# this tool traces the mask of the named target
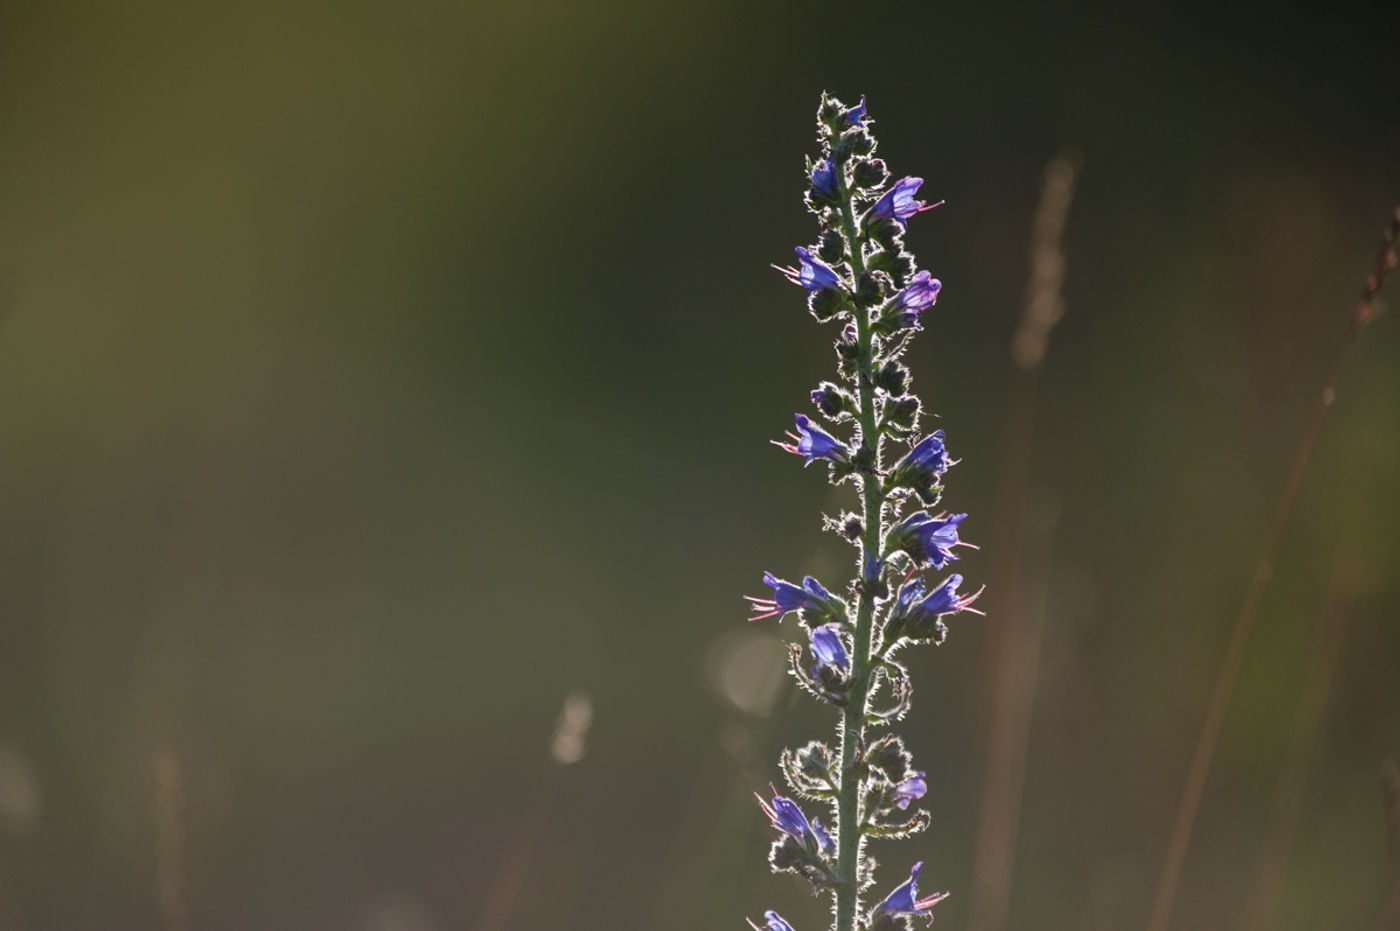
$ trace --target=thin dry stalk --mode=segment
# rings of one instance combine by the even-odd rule
[[[1283,772],[1275,795],[1265,847],[1262,854],[1245,926],[1248,931],[1262,931],[1273,926],[1282,894],[1293,834],[1299,816],[1307,765],[1311,755],[1332,681],[1341,656],[1347,626],[1348,608],[1355,596],[1357,580],[1354,573],[1339,559],[1334,566],[1328,597],[1319,624],[1319,630],[1296,716]]]
[[[164,931],[184,931],[188,926],[188,909],[184,893],[184,834],[182,815],[185,802],[182,770],[178,756],[170,746],[164,745],[156,750],[153,757],[153,768],[155,784],[156,866],[156,897]]]
[[[1149,931],[1166,931],[1185,856],[1207,776],[1265,586],[1272,573],[1272,567],[1283,532],[1295,504],[1325,413],[1335,400],[1336,385],[1345,356],[1364,325],[1375,317],[1375,298],[1396,261],[1395,246],[1400,236],[1400,208],[1396,208],[1383,240],[1374,271],[1367,278],[1360,299],[1298,445],[1284,490],[1275,512],[1265,544],[1235,624],[1223,666],[1220,670],[1193,757],[1172,830],[1149,924]]]
[[[568,696],[557,720],[550,748],[550,761],[538,775],[533,791],[527,794],[524,812],[485,895],[475,926],[477,931],[500,931],[505,927],[520,893],[528,878],[535,851],[549,824],[555,799],[559,792],[563,770],[582,759],[585,750],[587,734],[592,722],[592,703],[586,694],[576,693]]]
[[[1400,766],[1392,759],[1382,764],[1381,783],[1385,804],[1387,836],[1390,858],[1392,867],[1400,867]],[[1397,871],[1390,895],[1377,922],[1377,931],[1400,931],[1400,871]]]
[[[1044,610],[1023,610],[1020,588],[1027,491],[1039,377],[1051,330],[1065,312],[1062,294],[1065,265],[1063,233],[1080,165],[1079,154],[1066,151],[1046,166],[1040,202],[1033,222],[1029,258],[1030,270],[1023,316],[1010,348],[1018,371],[1006,419],[991,550],[994,555],[988,589],[997,594],[989,614],[1000,622],[988,636],[991,712],[974,862],[974,885],[970,927],[975,931],[998,931],[1005,926],[1022,794],[1036,669],[1038,665]]]

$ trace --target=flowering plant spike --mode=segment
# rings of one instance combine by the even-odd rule
[[[850,584],[833,592],[810,575],[797,584],[764,572],[772,597],[749,596],[755,621],[779,622],[793,614],[805,631],[790,644],[791,674],[816,700],[832,705],[839,716],[835,748],[818,741],[783,751],[779,764],[793,797],[772,789],[772,800],[759,796],[759,807],[777,832],[769,857],[773,870],[795,872],[832,897],[835,931],[887,931],[907,929],[915,916],[933,920],[932,907],[948,893],[919,896],[920,861],[884,897],[864,894],[876,885],[876,862],[867,849],[870,840],[909,837],[929,825],[928,812],[909,808],[928,792],[927,771],[917,769],[899,737],[885,730],[909,712],[913,687],[898,654],[909,645],[944,642],[948,616],[971,611],[979,592],[958,593],[964,579],[957,573],[925,582],[923,571],[940,572],[957,558],[964,513],[935,512],[952,459],[942,430],[920,433],[921,406],[901,358],[939,295],[942,284],[917,266],[902,244],[909,220],[934,206],[916,199],[923,179],[907,177],[891,182],[885,164],[877,158],[864,96],[855,108],[823,94],[818,115],[819,156],[807,167],[806,205],[819,221],[819,241],[796,248],[797,266],[773,266],[805,292],[814,319],[836,329],[837,378],[811,391],[815,415],[795,414],[796,430],[774,444],[810,464],[823,460],[831,483],[852,485],[861,508],[825,522],[858,551]],[[769,909],[757,931],[795,931],[779,914]]]

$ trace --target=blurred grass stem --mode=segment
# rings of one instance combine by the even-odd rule
[[[1019,596],[1026,514],[1026,502],[1040,373],[1051,330],[1063,315],[1064,250],[1063,233],[1081,162],[1078,153],[1066,150],[1046,165],[1040,201],[1032,226],[1029,260],[1030,268],[1023,315],[1011,347],[1015,381],[1005,420],[991,552],[996,555],[990,569],[989,587],[995,600],[988,613],[999,622],[987,628],[989,699],[991,706],[974,861],[974,887],[969,927],[974,931],[1000,931],[1006,923],[1031,723],[1031,714],[1045,613],[1047,566],[1042,565],[1032,607]],[[1033,544],[1038,561],[1049,551],[1048,527]]]
[[[1246,931],[1264,931],[1274,925],[1289,858],[1294,828],[1297,823],[1306,773],[1329,692],[1344,645],[1350,603],[1355,597],[1357,580],[1349,565],[1339,560],[1334,564],[1327,600],[1323,610],[1307,676],[1295,719],[1287,756],[1274,800],[1267,835],[1245,924]]]
[[[1335,402],[1336,388],[1343,361],[1363,326],[1375,318],[1375,299],[1396,261],[1395,246],[1400,236],[1400,208],[1396,208],[1385,234],[1373,273],[1368,276],[1359,302],[1310,415],[1293,458],[1293,462],[1253,576],[1238,615],[1221,670],[1218,676],[1192,759],[1170,837],[1148,927],[1150,931],[1166,931],[1202,793],[1266,583],[1271,576],[1279,544],[1301,488],[1309,461],[1328,408]]]

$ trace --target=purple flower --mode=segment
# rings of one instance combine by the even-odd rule
[[[764,926],[759,926],[750,919],[745,919],[754,931],[793,931],[790,925],[773,910],[767,910],[765,913],[766,922]]]
[[[927,520],[919,531],[923,545],[929,556],[929,560],[934,568],[941,569],[949,562],[958,559],[951,550],[959,545],[977,549],[975,545],[961,541],[958,536],[959,525],[966,517],[967,513],[948,515],[944,512]]]
[[[829,666],[843,673],[849,670],[849,659],[839,634],[839,628],[833,624],[825,624],[810,630],[809,637],[812,653],[821,665]]]
[[[799,259],[799,268],[771,266],[781,272],[791,283],[798,284],[810,290],[819,290],[825,288],[839,288],[841,279],[835,271],[812,255],[810,251],[800,246],[795,249]]]
[[[927,785],[925,780],[926,772],[917,772],[900,782],[895,788],[896,805],[902,810],[906,810],[911,802],[921,798],[927,793]]]
[[[847,450],[844,444],[812,423],[807,416],[797,413],[794,418],[799,433],[787,432],[787,436],[794,442],[784,443],[775,440],[771,442],[786,451],[803,456],[809,465],[814,459],[827,459],[840,462],[847,458]]]
[[[864,562],[862,571],[864,581],[869,584],[873,584],[878,581],[884,568],[884,560],[876,556],[872,553]]]
[[[928,271],[919,271],[910,282],[894,299],[894,307],[896,315],[902,325],[921,330],[920,317],[921,312],[934,304],[941,289],[941,282],[937,279],[932,279]]]
[[[870,208],[866,218],[867,223],[877,220],[894,220],[904,227],[908,218],[917,213],[939,206],[942,202],[929,205],[915,199],[914,195],[923,182],[922,178],[906,177],[899,181]]]
[[[912,608],[913,604],[922,599],[926,592],[926,588],[922,579],[916,577],[908,580],[899,588],[896,599],[896,603],[891,616],[901,618],[907,616]]]
[[[844,115],[845,120],[848,124],[858,126],[862,125],[865,117],[867,108],[866,101],[866,96],[863,94],[858,105],[847,110]]]
[[[832,159],[828,157],[814,165],[811,172],[811,186],[816,194],[827,197],[835,197],[837,193],[835,168]]]
[[[951,552],[955,547],[962,546],[978,549],[975,545],[960,541],[958,537],[958,529],[966,514],[948,515],[944,512],[932,517],[923,511],[918,511],[906,517],[890,530],[890,543],[893,547],[903,549],[921,565],[930,565],[940,570],[949,562],[959,558]]]
[[[917,915],[926,917],[933,923],[932,906],[948,896],[948,893],[938,893],[919,900],[917,888],[917,878],[922,866],[921,861],[913,865],[909,879],[898,887],[873,910],[872,917],[882,914],[897,915]]]
[[[968,610],[978,614],[983,612],[968,607],[981,595],[982,589],[969,595],[958,595],[957,589],[964,579],[961,575],[954,573],[935,589],[912,606],[909,613],[913,618],[936,616]]]
[[[814,609],[820,615],[835,614],[844,611],[844,604],[823,587],[817,580],[810,576],[804,577],[802,587],[776,577],[770,572],[764,572],[764,583],[774,589],[774,599],[763,599],[751,596],[743,596],[752,603],[752,610],[758,612],[748,620],[755,621],[806,609]]]
[[[834,849],[834,844],[827,832],[818,826],[814,829],[796,803],[777,794],[776,789],[771,786],[774,792],[771,804],[755,793],[761,807],[770,820],[774,827],[795,838],[810,849],[824,853]]]
[[[822,827],[818,818],[813,818],[811,824],[814,833],[818,840],[822,853],[828,856],[834,855],[836,848],[835,842],[827,831]]]
[[[944,431],[938,430],[926,437],[913,447],[895,466],[893,471],[897,473],[918,472],[927,471],[936,476],[945,472],[952,463],[947,453],[944,441]]]

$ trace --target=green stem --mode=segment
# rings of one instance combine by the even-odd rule
[[[855,931],[859,900],[858,870],[863,839],[859,821],[859,777],[856,754],[864,747],[874,609],[873,596],[863,593],[858,604],[851,671],[852,686],[841,724],[841,779],[837,815],[837,871],[844,883],[837,888],[836,931]],[[858,306],[855,313],[859,350],[858,372],[859,418],[862,441],[872,446],[877,473],[880,465],[880,437],[874,409],[872,334],[867,310]],[[859,571],[863,577],[865,564],[880,555],[884,500],[878,479],[870,475],[861,476],[864,533]],[[865,270],[850,195],[841,178],[842,231],[847,244],[854,286]]]

